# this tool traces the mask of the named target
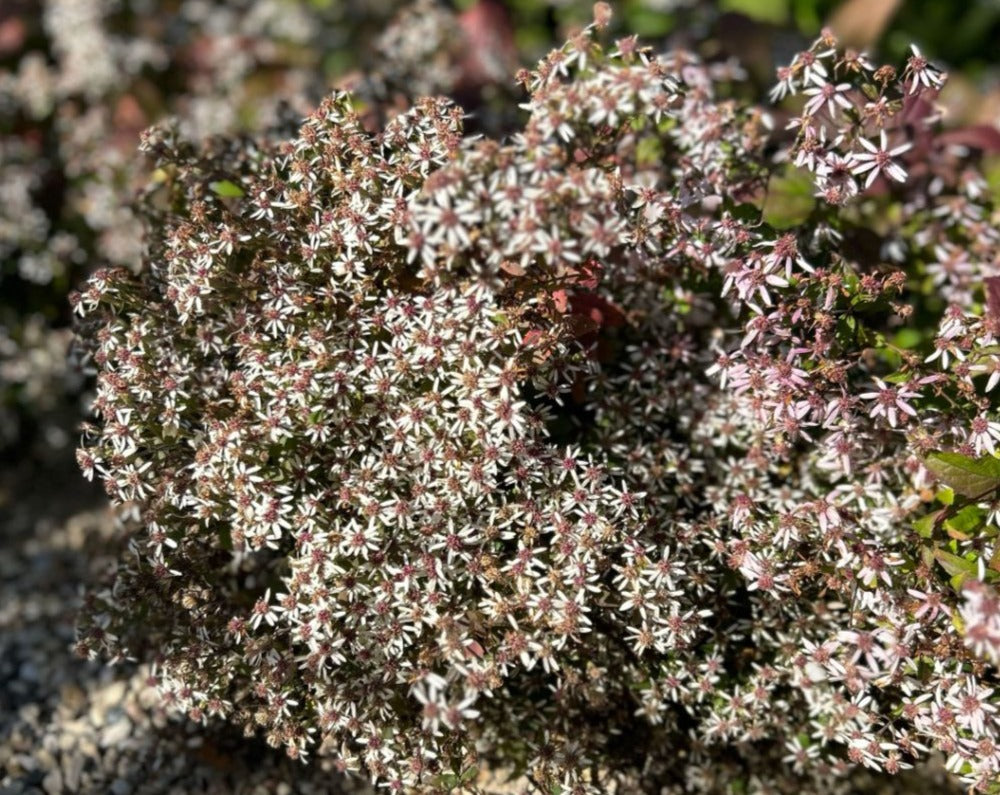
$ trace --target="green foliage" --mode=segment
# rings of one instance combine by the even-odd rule
[[[924,463],[927,469],[958,495],[981,500],[1000,488],[1000,459],[990,455],[973,458],[956,453],[936,452],[928,456]]]
[[[240,186],[233,182],[228,180],[223,180],[209,183],[210,190],[217,195],[224,198],[232,198],[241,197],[245,195],[243,190]]]

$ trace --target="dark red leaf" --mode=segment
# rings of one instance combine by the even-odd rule
[[[625,324],[626,320],[624,312],[620,308],[603,298],[591,293],[580,293],[570,296],[571,310],[573,314],[585,316],[596,323],[598,327],[619,327]]]
[[[575,280],[580,286],[588,290],[592,290],[596,289],[603,275],[603,267],[597,260],[589,260],[580,267]]]
[[[518,59],[510,13],[503,0],[480,0],[460,14],[458,20],[466,39],[467,47],[462,65],[462,87],[467,88],[505,81],[512,75]]]
[[[984,280],[987,303],[987,309],[989,314],[996,320],[1000,320],[1000,277],[988,277]]]
[[[958,145],[980,150],[985,153],[993,153],[1000,152],[1000,131],[995,126],[987,124],[978,124],[941,133],[937,139],[940,144],[947,145]]]
[[[524,335],[523,342],[526,347],[534,346],[542,337],[542,331],[538,329],[531,329]]]
[[[829,21],[829,25],[844,44],[863,49],[871,47],[877,42],[900,6],[902,0],[845,0],[834,12]]]
[[[23,45],[27,37],[26,27],[23,21],[17,17],[12,18],[0,21],[0,55],[5,56],[9,54],[17,52]]]

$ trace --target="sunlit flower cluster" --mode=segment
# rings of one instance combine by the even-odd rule
[[[201,154],[179,146],[164,129],[148,133],[144,146],[173,177],[151,208],[162,206],[143,272],[103,271],[74,299],[86,344],[98,369],[97,423],[88,428],[78,459],[118,503],[135,502],[143,518],[112,587],[93,597],[80,633],[80,653],[151,656],[165,700],[194,720],[233,719],[297,757],[332,755],[392,790],[448,789],[485,766],[512,765],[539,791],[600,792],[624,783],[643,791],[848,791],[857,769],[897,774],[938,750],[965,783],[984,791],[998,782],[995,592],[998,485],[986,474],[1000,431],[988,394],[998,381],[997,316],[987,303],[998,247],[988,196],[946,145],[921,138],[927,172],[915,175],[901,127],[879,122],[901,112],[894,97],[924,104],[922,135],[941,76],[917,53],[899,78],[823,37],[780,73],[775,99],[804,93],[805,114],[791,135],[776,131],[768,110],[727,99],[743,76],[733,63],[705,64],[685,51],[656,56],[628,38],[602,50],[592,25],[519,79],[529,92],[524,128],[503,142],[463,133],[461,110],[443,100],[424,100],[373,132],[344,93],[326,99],[290,141],[220,144]],[[768,177],[791,160],[844,189],[799,227],[777,228],[766,219]],[[907,337],[914,315],[941,321],[933,340]],[[884,250],[862,254],[854,238],[877,227]],[[857,105],[868,80],[883,88],[871,111]],[[934,264],[967,255],[940,281]],[[869,190],[864,209],[846,201]]]

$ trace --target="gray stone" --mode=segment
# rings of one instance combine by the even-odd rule
[[[67,683],[62,686],[59,695],[60,709],[66,710],[65,714],[77,714],[86,706],[86,695],[82,689],[74,683]]]
[[[42,782],[42,787],[48,795],[57,795],[63,791],[63,779],[61,769],[55,768],[48,773],[44,778]]]
[[[125,778],[117,778],[111,783],[110,790],[113,795],[129,795],[132,791],[132,786]]]
[[[19,754],[14,757],[13,762],[14,766],[28,772],[36,770],[39,767],[38,762],[33,755],[23,754]]]
[[[98,748],[96,744],[95,739],[91,736],[83,736],[80,740],[77,751],[84,759],[97,759],[99,756]]]
[[[70,792],[80,792],[79,788],[81,776],[85,760],[81,754],[68,754],[63,757],[62,762],[63,777],[66,789]]]
[[[18,716],[20,720],[29,725],[37,725],[40,715],[41,709],[39,704],[35,703],[30,703],[22,706],[18,711]]]
[[[19,668],[18,674],[21,679],[25,681],[34,683],[39,681],[39,675],[38,666],[32,661],[25,661]]]
[[[70,721],[68,720],[60,723],[62,735],[67,735],[73,738],[80,738],[93,732],[93,728],[85,718],[80,718]]]
[[[126,689],[126,681],[118,680],[110,683],[99,692],[97,696],[98,701],[108,709],[119,706],[125,697]]]
[[[35,752],[35,759],[40,767],[44,770],[50,770],[56,767],[56,760],[51,751],[44,747],[42,747]]]
[[[102,748],[112,748],[118,746],[129,737],[132,727],[131,723],[123,717],[115,722],[110,724],[103,729],[100,735],[99,744]]]

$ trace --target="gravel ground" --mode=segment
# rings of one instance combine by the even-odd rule
[[[197,793],[278,795],[369,792],[359,783],[346,780],[316,764],[306,768],[260,742],[246,739],[239,733],[221,734],[165,717],[139,666],[108,667],[78,659],[72,652],[74,617],[85,582],[90,582],[112,562],[112,522],[98,491],[89,490],[71,462],[55,460],[47,464],[0,468],[0,795],[76,793],[174,795]]]

